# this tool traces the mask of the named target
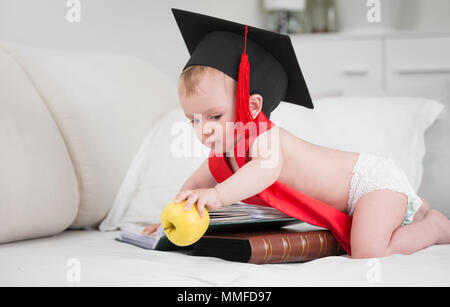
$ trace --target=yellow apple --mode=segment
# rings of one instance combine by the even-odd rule
[[[165,207],[161,215],[161,225],[169,240],[177,246],[187,246],[192,244],[199,240],[204,234],[208,228],[209,224],[209,214],[205,207],[204,210],[204,215],[202,218],[200,215],[195,204],[191,207],[189,211],[185,211],[184,207],[185,207],[186,200],[185,200],[178,203],[172,202]]]

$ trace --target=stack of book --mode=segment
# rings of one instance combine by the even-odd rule
[[[345,252],[331,233],[327,230],[305,231],[282,228],[302,222],[272,208],[241,203],[237,203],[210,212],[210,225],[205,235],[196,243],[187,247],[178,247],[170,242],[160,226],[152,235],[141,235],[145,226],[130,224],[123,227],[120,236],[117,240],[148,249],[165,251],[180,250],[191,250],[191,255],[198,256],[218,257],[226,260],[253,263],[275,263],[307,261],[327,256],[341,255]]]
[[[262,220],[285,219],[292,219],[291,217],[276,209],[272,207],[267,207],[247,204],[238,202],[229,206],[222,207],[216,210],[209,212],[211,224],[217,224],[230,222],[247,221]]]

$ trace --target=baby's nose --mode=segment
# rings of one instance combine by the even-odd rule
[[[202,135],[202,141],[203,143],[210,138],[213,134],[214,133],[205,134],[204,132]]]
[[[207,123],[203,125],[202,129],[202,133],[205,137],[205,135],[208,136],[212,134],[214,130],[213,129],[212,125],[210,125]]]

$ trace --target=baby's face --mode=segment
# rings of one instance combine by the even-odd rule
[[[180,102],[186,116],[190,120],[196,134],[200,141],[206,146],[211,148],[217,153],[231,152],[235,145],[234,135],[235,105],[235,81],[231,78],[225,81],[221,75],[208,74],[207,76],[203,77],[199,84],[197,93],[189,97],[180,96]]]

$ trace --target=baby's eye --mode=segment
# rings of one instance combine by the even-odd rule
[[[220,119],[222,115],[220,114],[218,115],[212,116],[212,118],[216,120]]]
[[[199,120],[197,119],[192,119],[194,120],[190,120],[191,125],[192,124],[195,124],[199,122]]]

